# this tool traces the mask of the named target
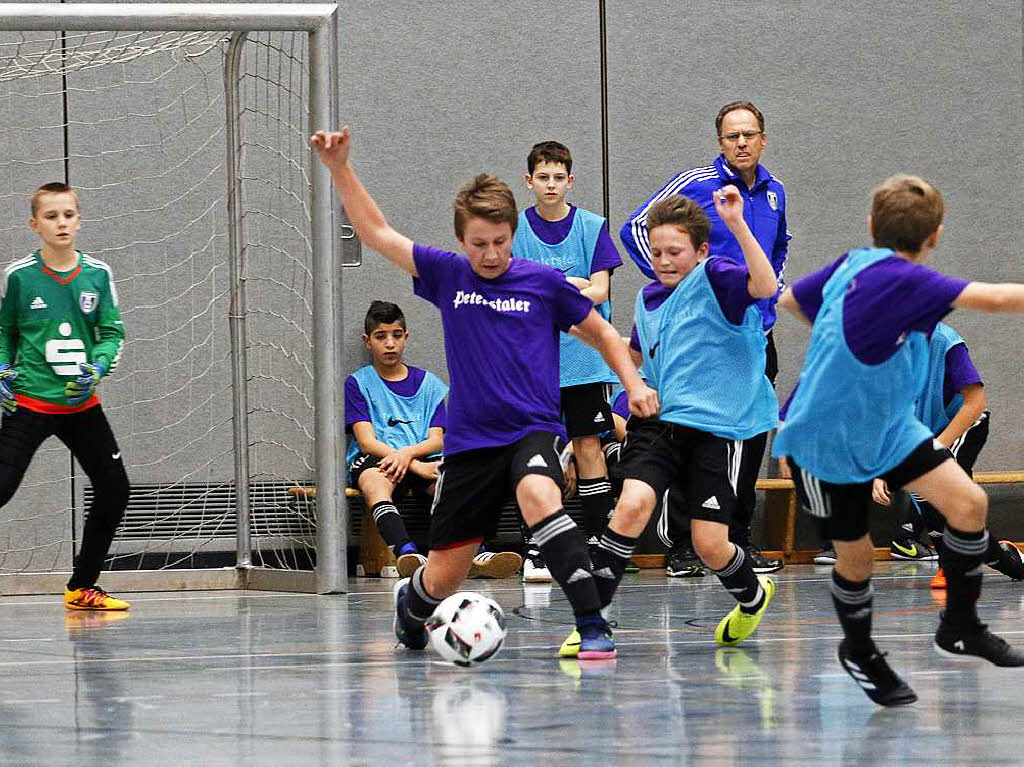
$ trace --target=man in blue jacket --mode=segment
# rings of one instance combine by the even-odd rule
[[[733,101],[722,107],[715,120],[720,154],[710,165],[681,172],[634,212],[620,230],[620,240],[643,273],[654,280],[646,220],[648,210],[660,200],[673,195],[685,195],[701,205],[711,222],[708,253],[743,264],[743,255],[739,243],[715,212],[713,193],[729,184],[735,185],[744,197],[744,219],[773,266],[781,290],[790,236],[787,230],[785,210],[786,202],[784,186],[758,163],[766,142],[764,115],[749,101]],[[757,573],[767,573],[782,569],[782,560],[764,558],[751,544],[750,525],[755,505],[755,485],[767,442],[767,432],[744,442],[737,486],[738,504],[730,528],[730,540],[748,551]],[[767,339],[767,363],[765,373],[773,385],[778,371],[776,350],[771,330],[776,318],[777,295],[758,302]],[[677,533],[671,517],[669,531],[674,547],[669,556],[683,554],[688,544],[679,542],[686,535]]]

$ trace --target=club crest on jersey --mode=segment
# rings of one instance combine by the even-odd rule
[[[766,198],[769,205],[773,211],[778,211],[778,198],[777,194],[773,191],[766,191]]]
[[[94,311],[97,307],[99,298],[98,293],[91,291],[82,291],[79,298],[80,306],[82,312],[88,314]]]

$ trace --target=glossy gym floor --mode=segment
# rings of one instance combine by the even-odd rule
[[[885,562],[877,566],[875,636],[921,698],[915,706],[879,710],[836,663],[837,627],[827,589],[828,567],[791,566],[779,573],[777,598],[757,633],[738,649],[716,649],[712,629],[732,603],[714,578],[673,580],[652,569],[626,578],[613,614],[620,657],[610,662],[559,661],[556,650],[569,625],[570,612],[559,589],[505,581],[471,581],[467,587],[496,598],[509,616],[509,636],[499,656],[469,671],[442,664],[434,655],[396,649],[391,630],[391,580],[353,578],[347,595],[323,596],[258,592],[143,593],[131,595],[133,610],[126,614],[66,613],[58,597],[0,597],[0,763],[15,765],[545,765],[801,765],[1020,764],[1024,758],[1024,669],[1002,670],[986,665],[953,665],[935,655],[930,643],[942,594],[928,588],[934,564]],[[1024,644],[1024,586],[988,571],[980,609],[983,619],[1014,644]]]

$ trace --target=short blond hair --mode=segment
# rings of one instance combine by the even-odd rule
[[[30,199],[31,214],[33,218],[36,216],[40,199],[47,194],[52,194],[69,193],[74,197],[76,209],[80,210],[80,202],[76,191],[70,186],[62,182],[49,182],[39,187]]]
[[[673,195],[660,201],[650,208],[647,214],[646,224],[649,232],[658,226],[671,225],[687,233],[695,250],[699,250],[702,245],[708,242],[710,231],[710,221],[702,207],[691,198],[681,195]]]
[[[518,221],[518,213],[514,196],[508,184],[489,174],[481,173],[461,188],[453,203],[455,233],[460,242],[463,238],[466,224],[470,218],[480,218],[497,224],[508,222],[514,235]]]
[[[889,178],[874,190],[871,197],[871,232],[874,245],[908,253],[918,253],[926,239],[938,229],[942,222],[944,213],[944,202],[939,192],[930,184],[917,176],[898,174]]]

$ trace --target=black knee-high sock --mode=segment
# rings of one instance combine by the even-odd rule
[[[559,584],[565,593],[577,618],[593,615],[599,612],[600,604],[597,590],[591,570],[591,564],[585,541],[576,525],[564,510],[560,510],[528,529],[546,563],[552,576]]]
[[[850,654],[857,656],[869,655],[876,651],[876,647],[871,637],[873,605],[873,591],[870,578],[863,581],[852,581],[845,578],[833,569],[832,573],[831,588],[832,597],[838,618],[844,633]]]
[[[605,529],[593,554],[593,572],[602,608],[607,607],[611,602],[635,548],[638,538],[625,536],[609,529]]]
[[[441,600],[434,597],[426,590],[423,581],[424,565],[416,569],[411,577],[404,603],[404,607],[407,617],[418,624],[424,624],[431,616]]]
[[[391,500],[378,502],[371,507],[371,514],[379,532],[384,541],[397,555],[405,544],[410,542],[406,527],[397,507]]]
[[[599,535],[606,527],[609,513],[612,507],[611,484],[607,476],[589,479],[580,479],[577,486],[588,536]]]
[[[947,606],[942,618],[944,622],[957,628],[970,629],[978,625],[979,621],[976,610],[976,603],[980,595],[985,554],[988,549],[988,531],[965,532],[954,529],[947,524],[944,532],[940,563],[945,573],[947,584]]]
[[[723,585],[734,597],[740,604],[740,610],[752,614],[761,608],[766,595],[753,570],[750,561],[743,549],[739,546],[734,545],[735,551],[733,557],[727,565],[720,570],[713,570]]]

